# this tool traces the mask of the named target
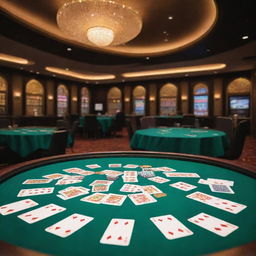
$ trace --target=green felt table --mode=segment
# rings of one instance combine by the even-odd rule
[[[216,157],[224,155],[225,149],[228,145],[226,134],[222,131],[201,129],[189,128],[151,128],[149,129],[137,130],[133,136],[130,144],[132,149],[137,149],[151,151],[171,152],[203,155]]]
[[[114,118],[113,116],[97,116],[97,119],[100,124],[102,128],[103,133],[107,133],[108,132]],[[84,117],[80,117],[79,120],[79,126],[82,127],[83,127],[84,123]]]
[[[135,152],[124,153],[108,153],[66,156],[53,159],[43,160],[17,168],[9,168],[7,172],[2,172],[2,180],[0,184],[0,205],[6,204],[23,199],[28,197],[17,198],[20,189],[55,186],[54,194],[34,196],[29,197],[41,206],[53,203],[66,208],[66,210],[53,216],[33,224],[29,224],[16,217],[36,207],[16,213],[4,216],[0,215],[0,239],[10,244],[53,255],[66,256],[98,255],[105,256],[121,255],[128,256],[164,256],[203,255],[243,245],[256,240],[256,220],[255,216],[256,208],[256,178],[251,173],[240,168],[194,156],[177,156],[173,154],[166,154]],[[59,190],[75,185],[90,188],[88,184],[97,179],[107,179],[104,175],[95,174],[84,178],[82,183],[71,185],[54,185],[56,180],[44,185],[21,185],[24,180],[32,178],[40,178],[44,175],[58,172],[64,174],[63,169],[74,167],[84,168],[88,164],[98,164],[102,166],[94,171],[109,169],[123,171],[125,168],[108,168],[109,163],[148,165],[155,167],[167,166],[175,169],[179,172],[197,172],[202,179],[213,178],[225,179],[234,181],[233,189],[235,194],[212,193],[208,186],[198,183],[199,178],[171,178],[169,183],[159,184],[139,176],[139,185],[154,185],[168,195],[166,197],[158,198],[156,203],[137,206],[127,197],[122,206],[115,206],[100,204],[95,204],[79,201],[83,196],[64,201],[56,196]],[[99,241],[112,218],[120,218],[135,219],[135,225],[129,246],[118,246],[102,244]],[[163,236],[149,218],[169,214],[173,215],[195,234],[179,239],[168,240]],[[83,214],[94,218],[91,222],[67,238],[61,238],[45,231],[47,227],[74,213]],[[237,230],[226,237],[218,236],[186,220],[202,212],[206,213],[239,226]],[[185,196],[196,191],[202,192],[239,203],[245,204],[247,208],[237,214],[233,214],[190,199]],[[172,183],[183,181],[197,186],[197,188],[187,192],[168,186]],[[118,190],[124,185],[122,177],[111,184],[109,193],[128,194]],[[157,175],[164,177],[164,175],[158,172]],[[140,171],[140,167],[132,170]]]
[[[5,129],[0,129],[0,145],[6,145],[15,152],[19,154],[22,157],[24,157],[35,151],[39,149],[48,149],[50,145],[53,133],[56,129],[54,128],[33,128],[28,128]]]

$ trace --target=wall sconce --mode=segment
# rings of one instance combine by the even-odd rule
[[[49,95],[48,98],[48,100],[53,100],[53,96],[51,95]]]
[[[76,102],[77,101],[77,97],[72,97],[72,101]]]
[[[151,101],[155,101],[155,97],[152,96],[148,99]]]
[[[14,92],[14,97],[16,98],[20,98],[21,97],[21,93],[19,92]]]
[[[183,96],[181,97],[182,101],[185,101],[189,98],[187,96]]]
[[[130,102],[130,99],[129,98],[125,98],[125,102]]]
[[[214,97],[214,99],[219,100],[221,97],[221,95],[219,94],[215,94]]]

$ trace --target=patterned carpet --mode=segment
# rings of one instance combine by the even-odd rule
[[[99,152],[104,151],[131,151],[127,130],[123,128],[123,132],[119,135],[123,135],[121,136],[108,138],[94,139],[86,139],[79,136],[76,138],[73,150],[73,153]],[[247,137],[245,143],[244,149],[239,159],[235,160],[226,160],[226,162],[237,164],[243,167],[247,168],[256,172],[256,139],[251,137]],[[67,149],[67,153],[72,153],[70,149]]]

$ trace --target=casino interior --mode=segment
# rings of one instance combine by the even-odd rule
[[[0,256],[11,255],[56,255],[60,256],[99,255],[168,255],[169,250],[176,256],[189,255],[256,255],[256,224],[255,220],[256,168],[256,22],[254,0],[235,0],[231,1],[213,0],[54,0],[50,1],[40,0],[0,0],[0,232]],[[22,214],[32,210],[19,204],[10,215],[4,209],[23,199],[33,200],[33,207],[49,203],[56,204],[61,212],[37,223],[29,222]],[[124,243],[107,241],[103,233],[116,217],[135,221],[128,231],[124,229],[114,231],[128,235]],[[85,228],[71,221],[63,223],[74,232],[66,237],[48,230],[52,224],[67,218],[69,214],[83,214],[88,219]],[[188,233],[170,238],[170,232],[154,220],[154,216],[170,215],[176,219],[179,230],[184,229]],[[224,234],[211,228],[220,220],[214,219],[207,227],[191,220],[201,213],[221,219],[231,229]],[[88,201],[91,194],[84,201],[81,196],[93,192],[108,192],[118,194],[109,194],[96,203]],[[140,191],[148,202],[142,205],[131,196]],[[52,192],[41,191],[36,197],[33,190],[24,196],[25,190],[47,189]],[[230,207],[224,209],[217,205],[221,203],[232,203]],[[109,195],[123,198],[118,205]],[[68,188],[77,196],[65,196]],[[104,181],[91,188],[96,179]],[[101,190],[107,184],[103,182],[111,181],[106,190]],[[193,198],[193,192],[201,195]],[[238,207],[239,211],[233,210],[229,208]]]

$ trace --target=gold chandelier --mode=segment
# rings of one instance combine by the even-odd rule
[[[75,0],[66,3],[57,11],[57,23],[61,31],[80,43],[101,47],[124,44],[134,38],[140,33],[142,26],[141,16],[130,7],[110,0],[109,1],[103,0]]]

